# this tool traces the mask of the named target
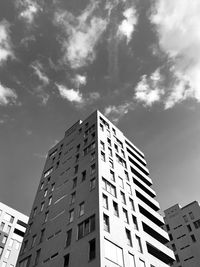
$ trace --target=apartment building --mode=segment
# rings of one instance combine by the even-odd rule
[[[123,133],[98,111],[94,111],[86,120],[77,122],[65,132],[64,138],[49,151],[33,206],[29,222],[29,226],[24,239],[18,262],[19,267],[41,266],[48,267],[134,267],[167,267],[174,259],[174,252],[164,245],[169,239],[168,234],[160,227],[165,224],[163,218],[158,212],[160,208],[158,203],[155,199],[156,194],[152,188],[152,181],[149,175],[144,155],[132,142],[125,137]]]
[[[0,202],[0,266],[3,267],[15,267],[20,250],[23,239],[23,237],[25,233],[28,221],[28,217],[25,215]]]
[[[176,260],[171,266],[176,267],[200,267],[200,207],[198,202],[195,201],[183,207],[177,204],[171,207],[164,211],[165,215],[164,219],[166,224],[163,228],[168,231],[170,239],[167,245],[174,251]]]

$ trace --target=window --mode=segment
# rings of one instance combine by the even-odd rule
[[[11,226],[9,225],[7,225],[7,227],[5,231],[8,235],[9,234],[11,229]]]
[[[105,162],[105,153],[101,151],[101,160]]]
[[[103,189],[105,190],[109,193],[115,197],[116,197],[116,189],[114,185],[113,185],[105,179],[104,178],[102,179],[103,183]]]
[[[77,153],[80,149],[80,144],[78,144],[76,149]]]
[[[75,162],[76,164],[79,160],[80,155],[78,153],[75,157]]]
[[[104,193],[103,195],[103,207],[106,209],[108,209],[108,198]]]
[[[120,191],[121,199],[122,203],[125,204],[126,204],[126,200],[125,195],[122,191]]]
[[[113,171],[111,169],[110,172],[110,179],[111,181],[115,181],[115,175]]]
[[[85,209],[85,204],[83,201],[81,204],[80,202],[79,209],[79,216],[80,216],[84,215]]]
[[[110,261],[111,261],[110,265],[108,265],[109,266],[117,266],[121,267],[124,266],[123,255],[123,253],[122,248],[119,247],[115,244],[106,239],[104,239],[104,244],[105,258]],[[129,266],[133,267],[132,265]],[[114,262],[115,264],[115,265],[113,264]],[[107,263],[106,265],[107,266]]]
[[[31,248],[32,247],[34,247],[36,240],[36,236],[35,234],[32,238]]]
[[[134,255],[133,255],[129,253],[129,263],[131,264],[128,264],[132,267],[136,267],[135,263],[135,259]]]
[[[9,246],[12,247],[14,242],[14,239],[11,238],[9,241]]]
[[[100,148],[101,150],[105,150],[105,146],[104,142],[100,141]]]
[[[78,225],[78,240],[82,238],[95,230],[95,215],[92,215],[92,216],[88,218],[79,224]]]
[[[129,181],[129,175],[127,171],[125,169],[124,171],[126,180]]]
[[[44,186],[44,182],[42,182],[40,186],[41,191],[42,190]]]
[[[134,215],[132,215],[133,225],[135,230],[138,230],[138,226],[137,219]]]
[[[49,197],[48,205],[50,206],[52,202],[52,196]]]
[[[28,257],[19,262],[19,267],[29,267],[30,266],[30,262],[31,256],[28,256]]]
[[[40,211],[42,212],[44,208],[44,203],[46,202],[42,202],[41,204]]]
[[[131,233],[128,229],[125,228],[126,237],[127,243],[127,245],[132,246],[132,242]]]
[[[53,192],[55,188],[55,184],[54,182],[51,186],[51,191]]]
[[[129,223],[128,217],[128,213],[126,209],[123,208],[123,212],[124,222]]]
[[[95,152],[92,152],[91,155],[91,161],[95,160]]]
[[[78,167],[80,166],[76,165],[74,168],[74,172],[76,175],[78,171]]]
[[[42,249],[40,249],[36,251],[35,264],[36,266],[38,264],[40,256],[41,250]]]
[[[75,193],[74,191],[71,195],[71,199],[70,204],[74,204],[75,202],[76,191]]]
[[[117,203],[113,201],[113,205],[114,215],[118,217],[119,217],[118,203],[117,205]]]
[[[187,227],[188,231],[191,232],[192,230],[191,226],[188,224]]]
[[[49,213],[49,211],[48,211],[46,212],[45,213],[45,217],[44,222],[47,222]]]
[[[69,223],[73,222],[74,218],[74,209],[73,209],[69,211]]]
[[[64,256],[64,266],[62,267],[69,267],[69,254],[68,254]]]
[[[1,240],[2,244],[5,244],[7,241],[7,236],[3,236],[2,241]]]
[[[166,224],[167,231],[170,231],[170,228],[168,224]]]
[[[90,168],[91,168],[90,171],[91,175],[95,173],[96,165],[94,164],[96,163],[92,164]]]
[[[179,262],[180,262],[179,256],[176,254],[175,255],[176,261]]]
[[[104,131],[104,127],[101,123],[100,126],[101,131]]]
[[[110,232],[109,218],[106,214],[103,214],[103,218],[104,228],[105,231]]]
[[[0,258],[3,252],[3,247],[0,247]]]
[[[172,244],[172,247],[173,251],[176,251],[176,247],[175,244]]]
[[[77,178],[76,176],[73,180],[72,189],[74,189],[77,185]]]
[[[82,173],[82,179],[81,177],[82,182],[86,180],[86,171],[85,169]]]
[[[7,250],[4,256],[7,260],[8,259],[10,255],[11,251],[9,250]]]
[[[118,153],[118,146],[115,144],[114,145],[115,149]]]
[[[132,191],[131,187],[127,182],[127,190],[130,195],[132,195]]]
[[[121,148],[121,153],[123,157],[124,158],[125,158],[125,154],[123,150]]]
[[[37,211],[37,207],[36,206],[33,210],[33,214],[32,217],[35,217]]]
[[[0,229],[2,232],[4,228],[5,227],[5,223],[3,222],[1,222]]]
[[[169,234],[170,241],[174,240],[173,239],[172,234]]]
[[[136,242],[137,240],[136,246],[137,244],[137,250],[142,253],[143,251],[142,252],[142,247],[140,237],[136,235],[135,238],[136,236]]]
[[[119,175],[118,178],[119,184],[121,188],[124,188],[124,185],[123,180]]]
[[[189,212],[190,219],[193,220],[194,218],[194,214],[191,212]]]
[[[129,199],[130,206],[132,211],[135,211],[134,201],[130,198]]]
[[[196,242],[196,239],[194,235],[191,235],[191,238],[193,242]]]
[[[194,222],[193,223],[196,229],[200,228],[200,219]]]
[[[45,229],[42,229],[41,232],[39,243],[42,243],[44,239],[44,237]]]
[[[89,241],[89,261],[93,260],[96,256],[96,244],[95,239],[91,239],[93,240]]]
[[[122,165],[122,166],[126,168],[127,167],[126,164],[125,160],[122,158],[117,154],[116,153],[116,158],[118,163]]]
[[[116,130],[113,128],[112,127],[113,134],[116,135]]]
[[[53,167],[52,167],[44,173],[44,178],[45,178],[53,172]]]
[[[113,160],[110,159],[109,162],[109,166],[112,168],[114,168]]]
[[[48,189],[45,189],[44,193],[44,197],[48,196],[47,195]]]
[[[108,145],[111,146],[111,139],[109,138],[107,138]]]
[[[84,139],[84,146],[87,144],[88,140],[88,138]]]
[[[145,262],[143,260],[139,259],[139,267],[146,267]]]
[[[96,182],[96,178],[92,178],[90,181],[90,190],[96,189],[95,188]]]
[[[186,223],[188,222],[188,219],[186,215],[184,215],[183,218]]]
[[[112,151],[112,150],[109,146],[108,149],[108,154],[111,158],[113,156]]]
[[[65,244],[66,247],[70,246],[71,242],[72,234],[72,229],[71,229],[67,231],[66,246]]]

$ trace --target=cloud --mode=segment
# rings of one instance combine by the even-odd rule
[[[66,36],[65,37],[62,42],[62,47],[64,54],[63,61],[70,64],[70,66],[74,69],[80,68],[85,66],[92,62],[96,56],[95,48],[99,41],[107,26],[107,21],[99,16],[95,16],[91,17],[93,13],[97,6],[97,2],[92,1],[80,15],[76,17],[71,13],[67,11],[60,11],[56,13],[55,19],[55,23],[62,26]]]
[[[34,62],[31,66],[34,70],[36,75],[38,76],[38,77],[43,83],[45,85],[49,84],[49,79],[45,73],[44,72],[42,64],[39,62],[38,61]]]
[[[35,17],[41,8],[36,1],[28,0],[19,0],[15,2],[18,9],[20,9],[19,17],[25,20],[27,23],[32,24],[34,21]]]
[[[14,53],[12,49],[12,46],[10,38],[10,32],[9,27],[10,29],[10,25],[6,20],[2,20],[0,23],[0,64],[1,64],[9,58],[14,58]]]
[[[123,13],[124,18],[118,27],[118,35],[121,37],[119,38],[126,37],[127,41],[127,44],[131,39],[132,35],[136,25],[138,21],[138,17],[136,13],[136,9],[133,7],[129,7],[131,8],[126,9]]]
[[[171,89],[168,90],[165,100],[165,108],[171,108],[176,104],[188,98],[192,98],[199,102],[200,102],[200,90],[199,86],[200,82],[200,31],[199,33],[200,25],[200,0],[194,0],[190,2],[186,0],[167,1],[163,0],[156,0],[152,10],[152,14],[150,18],[151,22],[155,25],[158,37],[160,49],[169,57],[171,65],[171,78],[173,82],[171,85]]]
[[[110,119],[112,121],[117,124],[122,117],[129,112],[129,111],[134,109],[134,105],[133,101],[131,101],[117,106],[113,105],[111,105],[105,108],[104,113],[106,117],[107,115]]]
[[[76,74],[74,78],[73,77],[72,81],[77,88],[78,88],[83,85],[86,85],[87,81],[87,76],[85,75]]]
[[[84,98],[83,94],[78,90],[80,89],[74,90],[76,89],[69,89],[65,86],[60,84],[56,84],[57,87],[59,91],[61,97],[68,100],[69,101],[76,104],[77,107],[81,108],[85,106],[87,104],[91,104],[95,101],[100,98],[100,94],[97,92],[91,92],[87,94],[86,95]]]
[[[163,94],[164,94],[164,90],[161,88],[160,87],[161,81],[162,83],[162,78],[159,70],[156,70],[155,72],[150,75],[150,77],[147,77],[147,75],[143,75],[141,79],[137,85],[135,89],[135,94],[134,98],[139,102],[141,102],[146,106],[151,106],[156,102],[160,101]]]
[[[68,100],[68,101],[73,102],[79,103],[83,103],[83,97],[79,90],[69,89],[63,85],[56,84],[59,91],[61,97]]]
[[[11,104],[16,104],[17,96],[17,94],[11,89],[7,87],[6,87],[0,83],[0,105],[5,106]]]

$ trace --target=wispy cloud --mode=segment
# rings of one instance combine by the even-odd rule
[[[41,9],[41,8],[37,2],[32,0],[17,0],[16,3],[16,5],[19,10],[19,17],[25,20],[28,24],[32,24],[34,21],[35,17],[37,14]]]
[[[161,88],[160,87],[160,83],[162,82],[162,78],[158,69],[155,72],[150,75],[150,77],[147,77],[147,75],[143,75],[141,79],[137,85],[135,89],[135,98],[138,102],[142,102],[145,106],[151,106],[156,102],[160,101],[163,94],[164,94],[164,90]]]
[[[0,82],[0,105],[5,106],[11,104],[16,104],[17,96],[18,95],[14,92],[15,91],[11,89],[7,87],[6,87],[2,84]]]
[[[131,101],[120,105],[114,106],[116,105],[111,105],[105,108],[104,113],[106,117],[107,115],[110,119],[112,121],[117,124],[121,118],[131,110],[133,110],[135,105],[133,101]]]
[[[6,20],[2,20],[1,22],[0,20],[0,64],[1,64],[9,58],[14,58],[14,53],[12,47],[10,36],[10,25]]]
[[[120,38],[125,37],[127,41],[127,44],[130,41],[136,25],[138,21],[138,16],[135,8],[133,7],[131,7],[127,9],[123,12],[124,19],[123,19],[118,27],[118,34]]]
[[[38,77],[43,83],[45,85],[49,84],[49,79],[45,73],[44,74],[44,70],[42,64],[38,61],[34,61],[36,62],[32,63],[31,67],[34,69],[35,73]]]
[[[168,92],[165,99],[165,108],[171,108],[176,104],[188,98],[192,98],[199,102],[200,102],[200,91],[199,87],[200,81],[200,36],[199,32],[200,26],[200,0],[194,0],[190,2],[186,0],[167,1],[163,0],[156,0],[154,5],[152,14],[150,18],[152,23],[155,25],[159,40],[159,45],[161,49],[170,59],[172,66],[171,70],[173,83],[171,83],[171,88]]]
[[[84,97],[83,95],[80,91],[79,89],[70,89],[65,86],[60,84],[56,84],[57,87],[60,95],[63,99],[67,99],[68,101],[76,104],[76,106],[80,108],[85,106],[86,104],[90,104],[94,102],[95,101],[100,98],[100,94],[97,92],[91,92],[85,95]]]
[[[71,13],[67,11],[60,11],[56,13],[55,18],[55,23],[62,26],[66,36],[62,42],[62,46],[64,54],[63,60],[65,63],[69,63],[72,68],[75,69],[86,66],[94,60],[96,56],[95,48],[100,38],[104,32],[107,26],[107,21],[99,16],[92,15],[94,11],[98,5],[96,1],[92,1],[81,14],[77,18]]]

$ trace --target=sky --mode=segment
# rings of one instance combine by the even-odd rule
[[[64,131],[79,119],[83,120],[95,110],[98,109],[123,131],[126,136],[145,153],[153,184],[162,211],[170,206],[179,203],[183,206],[195,200],[200,201],[200,140],[200,22],[200,0],[179,0],[173,1],[155,0],[32,0],[0,0],[0,201],[28,215],[31,209],[44,165],[47,151],[64,136]]]

